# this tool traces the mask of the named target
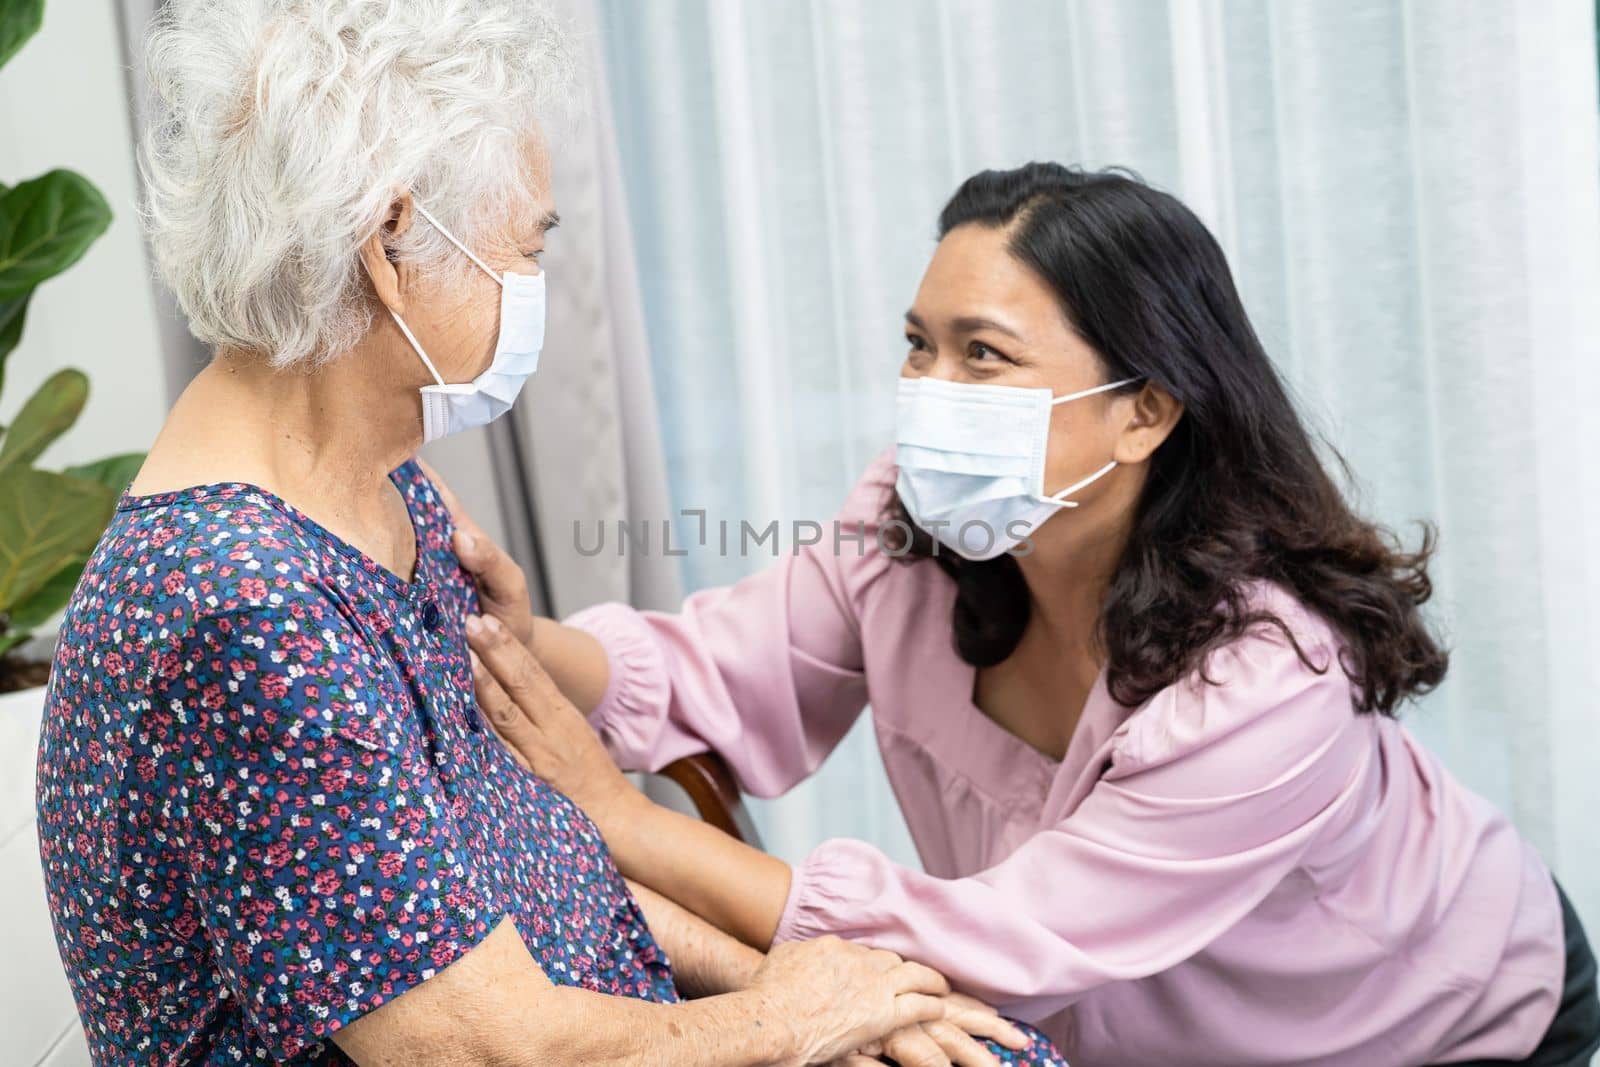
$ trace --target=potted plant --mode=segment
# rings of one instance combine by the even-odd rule
[[[8,426],[0,427],[0,715],[12,714],[21,703],[37,717],[49,668],[49,641],[28,641],[66,606],[90,554],[114,511],[118,496],[143,462],[143,453],[126,454],[58,471],[37,465],[42,452],[76,422],[88,397],[88,380],[82,372],[68,367],[52,375],[23,404]],[[92,183],[74,172],[59,169],[12,186],[0,183],[0,390],[7,360],[20,342],[29,301],[37,286],[73,265],[109,225],[112,211]],[[44,0],[6,0],[0,4],[0,68],[39,29]]]

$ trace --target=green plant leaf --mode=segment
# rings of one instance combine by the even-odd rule
[[[38,284],[71,266],[108,227],[113,214],[103,196],[88,180],[72,171],[58,169],[9,189],[0,198],[0,300],[14,299],[28,294]]]
[[[0,67],[7,63],[41,27],[44,7],[43,0],[0,0]]]
[[[145,452],[131,452],[108,457],[91,463],[66,468],[63,473],[72,476],[98,482],[120,496],[140,470],[146,457]]]
[[[9,613],[8,632],[21,632],[30,631],[44,624],[65,607],[70,600],[89,558],[87,554],[76,558],[48,578],[44,585],[25,601],[16,605]]]
[[[27,632],[6,631],[0,634],[0,657],[9,651],[14,647],[26,641],[32,635]]]
[[[71,368],[65,368],[48,378],[23,405],[0,443],[0,474],[13,467],[31,463],[53,441],[73,425],[82,410],[88,395],[88,379],[83,373]]]
[[[28,294],[18,298],[0,300],[0,384],[3,384],[3,374],[6,359],[19,343],[24,322],[29,298]]]
[[[115,509],[116,496],[109,488],[91,481],[25,467],[15,467],[0,473],[0,611],[10,612],[15,606],[25,604],[61,571],[93,549]]]

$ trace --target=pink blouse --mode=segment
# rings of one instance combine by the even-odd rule
[[[860,840],[827,841],[798,866],[777,939],[841,935],[924,961],[1011,1016],[1039,1023],[1067,1055],[1086,1065],[1415,1065],[1462,1059],[1526,1057],[1553,1019],[1564,968],[1561,916],[1550,872],[1499,812],[1464,788],[1393,719],[1353,711],[1351,684],[1338,667],[1316,674],[1273,632],[1251,633],[1214,655],[1208,670],[1216,686],[1186,679],[1130,710],[1096,684],[1063,760],[1046,757],[986,717],[971,701],[975,671],[954,652],[950,623],[954,586],[932,562],[897,563],[875,549],[873,531],[893,478],[892,457],[881,457],[852,493],[840,516],[848,533],[867,523],[865,546],[831,537],[734,586],[696,593],[675,616],[601,604],[568,620],[599,637],[610,655],[610,688],[591,720],[622,766],[649,771],[708,747],[725,756],[746,792],[777,796],[813,772],[870,702],[880,750],[926,872],[900,867]],[[1282,589],[1262,587],[1257,594],[1288,623],[1315,662],[1334,663],[1335,636]]]

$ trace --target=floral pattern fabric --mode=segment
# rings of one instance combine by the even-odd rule
[[[339,1027],[429,979],[509,917],[551,981],[621,996],[676,1000],[670,970],[592,823],[568,800],[519,766],[477,716],[463,627],[476,595],[452,552],[449,514],[419,467],[409,462],[392,474],[411,511],[419,545],[415,579],[406,583],[275,496],[246,484],[224,484],[124,500],[84,574],[66,616],[48,694],[37,774],[41,851],[57,940],[97,1064],[348,1063],[328,1038]]]

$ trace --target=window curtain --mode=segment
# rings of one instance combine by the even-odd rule
[[[1455,649],[1449,680],[1403,717],[1464,781],[1512,814],[1593,922],[1600,921],[1600,858],[1589,829],[1600,804],[1600,608],[1600,467],[1600,425],[1600,250],[1594,8],[1585,0],[1485,4],[1462,0],[1007,0],[773,0],[597,0],[644,301],[672,506],[731,520],[828,520],[868,461],[892,439],[893,385],[904,350],[899,323],[931,251],[937,210],[967,174],[1035,159],[1130,167],[1194,207],[1224,245],[1257,328],[1311,420],[1354,466],[1359,505],[1414,540],[1419,517],[1441,526],[1433,615]],[[859,726],[815,780],[758,813],[770,848],[795,859],[825,836],[859,835],[914,863],[868,730]],[[697,549],[678,561],[690,588],[735,580],[772,559]],[[686,517],[680,533],[692,543],[699,517]]]

